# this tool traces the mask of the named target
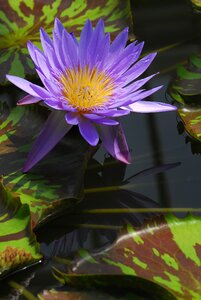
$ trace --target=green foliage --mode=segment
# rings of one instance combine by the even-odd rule
[[[120,274],[143,278],[152,282],[166,289],[179,300],[187,300],[200,299],[201,289],[200,266],[201,268],[201,217],[197,217],[189,215],[184,218],[180,219],[171,214],[166,216],[156,217],[149,221],[146,221],[143,226],[139,228],[135,228],[131,225],[127,225],[120,235],[115,244],[102,252],[93,254],[86,252],[88,251],[81,252],[81,258],[78,258],[74,264],[70,265],[66,274],[59,271],[55,271],[56,276],[69,284],[70,281],[75,280],[76,275],[82,277],[82,274],[106,275],[111,274],[120,275]],[[72,277],[68,274],[72,274]]]
[[[79,276],[75,275],[74,278],[69,276],[69,279],[71,279],[68,284],[69,284],[75,288],[71,291],[62,291],[62,292],[54,290],[45,291],[37,296],[41,300],[54,300],[58,299],[69,300],[95,300],[93,299],[102,300],[142,300],[146,299],[155,300],[175,300],[175,298],[164,289],[154,284],[142,279],[135,280],[133,277],[129,276],[115,275],[116,276],[108,275],[84,275],[86,276],[81,275]],[[146,284],[146,291],[143,289]]]
[[[1,179],[0,184],[0,277],[6,276],[8,272],[27,266],[26,267],[40,261],[42,257],[39,251],[39,245],[36,240],[31,228],[31,216],[28,204],[25,204],[22,205],[18,196],[11,194],[9,190],[5,188]]]
[[[188,134],[196,140],[201,142],[201,58],[198,56],[192,55],[189,60],[187,66],[178,66],[177,71],[177,76],[170,86],[169,88],[169,92],[173,99],[181,104],[179,109],[178,114],[181,119]]]
[[[74,131],[56,147],[47,157],[47,158],[27,174],[20,172],[31,145],[42,127],[48,113],[47,110],[39,106],[31,107],[17,107],[10,109],[4,104],[0,111],[0,157],[1,161],[0,174],[4,175],[5,183],[13,192],[17,192],[23,204],[28,204],[31,212],[32,226],[34,227],[57,213],[65,208],[71,209],[82,197],[83,189],[83,180],[86,163],[91,151],[87,143]]]
[[[5,82],[5,74],[11,74],[23,77],[28,74],[32,75],[35,73],[33,69],[33,64],[29,56],[26,45],[28,40],[30,40],[40,47],[40,39],[39,30],[41,26],[51,35],[55,17],[59,18],[63,24],[70,32],[74,32],[76,36],[79,36],[81,30],[86,20],[89,19],[95,24],[100,17],[105,20],[106,30],[112,32],[114,36],[122,29],[128,25],[131,18],[130,7],[130,1],[110,0],[97,1],[89,0],[52,0],[48,1],[40,0],[22,0],[12,1],[6,0],[1,2],[0,15],[0,83]]]

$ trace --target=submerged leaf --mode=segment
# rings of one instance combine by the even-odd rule
[[[201,218],[189,215],[182,219],[177,218],[173,215],[167,215],[163,217],[157,217],[149,221],[145,222],[143,226],[139,228],[135,228],[128,224],[124,231],[123,231],[114,245],[99,253],[91,254],[86,251],[80,251],[81,259],[78,259],[68,270],[72,275],[79,274],[122,274],[142,277],[155,283],[169,290],[177,299],[183,300],[190,299],[188,300],[199,299],[201,292],[201,239],[200,235],[201,229]],[[61,278],[65,281],[69,281],[68,274],[58,273]]]
[[[33,41],[36,45],[40,46],[40,41],[39,30],[41,26],[51,35],[55,17],[59,18],[63,24],[70,32],[74,32],[77,37],[86,20],[89,19],[95,23],[101,17],[105,20],[106,26],[106,30],[112,32],[114,36],[131,22],[130,1],[110,0],[105,0],[98,2],[91,0],[84,1],[76,0],[71,0],[67,1],[63,0],[51,0],[47,2],[43,0],[9,1],[6,0],[1,3],[0,14],[0,81],[1,83],[5,81],[5,76],[7,73],[23,77],[27,74],[33,75],[33,64],[29,56],[26,44],[29,40]]]
[[[4,104],[0,111],[0,159],[1,161],[0,174],[4,175],[5,183],[13,192],[17,192],[23,204],[28,204],[31,212],[32,221],[32,225],[35,226],[42,222],[46,219],[54,215],[65,207],[71,209],[82,196],[84,171],[87,161],[90,156],[91,149],[79,135],[75,130],[69,133],[67,138],[62,140],[58,145],[37,167],[33,168],[33,171],[27,174],[22,173],[21,169],[30,147],[38,132],[38,130],[43,124],[48,112],[44,108],[40,107],[33,108],[31,105],[27,108],[21,107],[16,107],[9,110]]]
[[[18,197],[10,193],[10,191],[6,189],[0,180],[0,277],[7,275],[8,272],[30,265],[34,263],[39,262],[42,257],[39,251],[39,245],[36,241],[35,237],[31,229],[31,216],[29,208],[27,204],[21,204]]]

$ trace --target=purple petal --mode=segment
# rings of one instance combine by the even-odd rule
[[[98,128],[99,135],[101,140],[102,140],[103,145],[110,154],[115,158],[127,164],[129,164],[131,161],[130,153],[128,147],[124,133],[122,128],[121,125],[113,126],[109,126],[99,125]]]
[[[122,32],[121,31],[112,43],[110,47],[110,51],[114,56],[114,54],[116,55],[123,50],[126,45],[126,43],[128,39],[128,28],[125,28]]]
[[[117,125],[120,123],[118,121],[106,118],[101,118],[103,119],[97,119],[93,121],[97,124],[100,124],[112,126]]]
[[[40,37],[42,46],[45,54],[48,55],[49,49],[49,47],[53,48],[53,43],[50,37],[43,29],[42,27],[40,30]]]
[[[43,52],[30,42],[28,42],[27,47],[28,45],[29,52],[35,64],[38,68],[44,75],[45,77],[50,78],[52,77],[51,70],[50,72],[49,64],[47,62],[46,58],[43,53]]]
[[[50,151],[54,148],[54,147],[64,136],[70,129],[73,125],[67,125],[65,119],[65,114],[62,112],[52,112],[49,116],[45,124],[38,137],[34,143],[31,150],[29,154],[26,162],[23,168],[23,172],[27,172],[29,170],[38,162]]]
[[[74,33],[72,32],[70,33],[74,41],[74,42],[77,46],[78,47],[79,47],[79,43]]]
[[[104,69],[105,64],[106,65],[109,52],[110,46],[110,35],[111,34],[107,33],[104,38],[103,38],[96,57],[96,67],[99,69]]]
[[[57,110],[63,110],[63,107],[61,101],[60,101],[56,99],[48,99],[44,100],[44,103],[48,106]]]
[[[119,123],[118,121],[106,118],[105,117],[104,115],[90,114],[83,114],[83,118],[84,117],[91,120],[96,123],[98,124],[113,125],[118,125]]]
[[[33,46],[32,42],[28,41],[27,44],[27,46],[29,53],[31,57],[31,58],[35,64],[36,65],[37,65],[37,61],[35,53],[34,44]]]
[[[52,94],[42,87],[32,84],[30,84],[31,87],[37,95],[38,96],[43,99],[50,98],[52,98]]]
[[[157,53],[153,53],[144,57],[140,60],[127,71],[122,75],[122,80],[125,80],[125,84],[123,85],[126,85],[137,78],[138,77],[147,69],[155,57]]]
[[[64,32],[65,30],[63,26],[60,21],[56,18],[55,21],[55,23],[53,31],[53,38],[55,54],[57,58],[58,62],[60,65],[61,70],[65,71],[65,69],[64,65],[65,59],[63,51],[63,48],[61,47],[62,43],[63,30]]]
[[[143,113],[148,113],[161,112],[172,111],[177,109],[177,107],[169,104],[159,102],[143,101],[138,101],[134,103],[130,105],[129,106],[130,110],[134,112]]]
[[[55,18],[55,20],[53,32],[55,36],[56,34],[57,38],[60,38],[62,34],[63,30],[65,30],[64,26],[62,24],[58,18]]]
[[[29,95],[28,95],[24,97],[17,102],[17,105],[24,105],[36,103],[42,100],[40,98]]]
[[[29,94],[35,97],[38,97],[38,94],[34,91],[32,87],[31,88],[32,83],[22,78],[16,76],[10,75],[6,75],[6,78],[15,85]]]
[[[61,100],[62,109],[68,111],[73,112],[77,112],[77,109],[70,105],[68,103],[66,100]]]
[[[81,33],[80,40],[79,51],[80,61],[81,67],[84,67],[86,63],[87,54],[88,50],[89,43],[91,39],[93,31],[92,25],[90,21],[91,20],[87,20]]]
[[[81,117],[79,121],[79,130],[84,139],[91,145],[94,146],[96,146],[99,140],[99,136],[92,122],[86,118],[82,117]]]
[[[61,68],[56,55],[55,50],[53,47],[48,44],[46,44],[46,61],[47,65],[50,70],[52,69],[56,74],[56,69],[60,70]]]
[[[67,112],[65,116],[66,122],[69,124],[73,125],[77,125],[79,122],[79,117],[78,113],[68,112]]]
[[[96,113],[99,114],[100,117],[104,116],[102,115],[109,117],[120,117],[128,114],[131,112],[124,110],[110,110],[106,111],[101,111]]]
[[[40,70],[39,71],[37,67],[36,70],[43,84],[48,91],[53,95],[59,96],[63,95],[61,93],[61,91],[59,87],[57,83],[53,81],[48,79],[42,74]]]
[[[151,95],[157,91],[164,86],[160,86],[146,91],[142,90],[137,91],[132,94],[127,95],[125,98],[121,98],[121,100],[117,102],[110,106],[110,108],[119,107],[122,109],[131,109],[127,106],[130,105],[147,97]]]
[[[139,89],[140,88],[145,84],[157,74],[159,74],[157,73],[155,74],[153,74],[145,78],[138,80],[126,87],[125,88],[126,94],[132,93]]]
[[[77,68],[78,64],[78,48],[74,41],[72,36],[65,30],[62,35],[62,49],[64,54],[64,58],[66,63],[66,67],[72,66],[73,68]]]
[[[98,56],[100,52],[101,46],[104,36],[104,23],[102,19],[100,19],[96,26],[96,27],[92,35],[92,37],[89,44],[88,49],[88,56],[87,61],[90,67],[93,68]]]
[[[121,55],[117,56],[115,59],[115,61],[108,70],[111,74],[118,74],[118,77],[126,71],[131,65],[137,61],[140,55],[144,45],[144,42],[140,43],[136,45],[136,42],[134,42],[126,47],[121,53]]]
[[[84,117],[91,120],[103,119],[103,116],[101,116],[97,114],[88,113],[84,113],[83,116]]]

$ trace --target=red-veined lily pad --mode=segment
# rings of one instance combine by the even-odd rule
[[[31,216],[28,204],[21,204],[19,197],[13,194],[8,190],[4,186],[1,179],[0,184],[0,277],[5,276],[9,272],[35,263],[40,261],[42,257],[39,251],[39,245],[36,240],[31,228]]]
[[[186,130],[189,134],[191,136],[197,140],[201,142],[201,107],[200,109],[196,109],[188,108],[188,109],[184,107],[185,108],[180,108],[178,111],[178,113],[183,123]]]
[[[28,204],[31,212],[32,222],[33,227],[37,225],[65,208],[72,208],[82,196],[83,188],[83,180],[85,168],[87,161],[90,156],[91,149],[74,128],[69,133],[54,149],[54,150],[27,174],[22,173],[21,170],[31,145],[42,127],[47,116],[47,110],[41,106],[17,107],[10,109],[3,105],[0,111],[0,157],[1,163],[0,170],[0,174],[4,176],[5,185],[9,187],[13,192],[17,192],[23,204]]]
[[[167,216],[156,217],[150,221],[146,221],[143,226],[139,228],[135,228],[128,224],[122,232],[114,245],[99,253],[91,254],[84,250],[80,250],[80,258],[68,269],[68,273],[72,274],[72,280],[76,274],[83,278],[82,274],[120,274],[129,275],[137,278],[140,277],[156,283],[166,289],[179,300],[189,300],[200,299],[201,291],[201,218],[189,215],[182,219],[178,218],[173,215],[165,215]],[[68,283],[70,275],[62,273],[58,271],[59,276],[64,278],[62,279]]]
[[[178,109],[178,114],[182,121],[186,130],[190,136],[199,141],[201,141],[201,57],[192,55],[189,60],[188,64],[185,66],[178,66],[177,71],[177,76],[170,86],[169,88],[169,92],[173,99],[181,104],[179,111]]]
[[[68,31],[73,32],[78,36],[86,20],[89,19],[95,24],[100,17],[105,20],[106,30],[113,33],[114,36],[121,30],[132,23],[131,20],[130,1],[128,0],[123,1],[119,0],[105,0],[97,1],[89,0],[85,1],[77,0],[52,0],[48,1],[42,0],[10,1],[6,0],[1,2],[0,15],[0,81],[1,83],[5,81],[5,76],[7,73],[23,77],[27,74],[33,74],[33,65],[29,56],[26,45],[28,40],[30,40],[40,47],[40,37],[39,30],[41,26],[51,35],[55,17],[59,18]]]

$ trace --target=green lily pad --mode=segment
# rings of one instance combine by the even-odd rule
[[[169,92],[173,99],[182,104],[193,104],[197,105],[198,99],[191,96],[201,95],[201,57],[194,55],[192,55],[189,59],[187,64],[185,65],[178,65],[176,73],[176,77],[171,84],[169,88]]]
[[[201,0],[191,0],[192,4],[198,9],[201,9]]]
[[[189,215],[184,218],[180,219],[171,214],[166,216],[156,217],[149,221],[145,222],[143,226],[139,228],[135,228],[128,224],[122,232],[114,245],[99,253],[91,254],[84,250],[80,250],[79,256],[78,260],[68,268],[67,274],[58,273],[61,278],[67,282],[69,277],[68,273],[72,274],[74,279],[75,273],[81,277],[85,274],[103,274],[119,274],[129,275],[137,278],[140,277],[157,284],[166,289],[179,300],[194,299],[200,299],[201,289],[201,217],[197,217]]]
[[[176,102],[180,103],[180,107],[178,110],[178,114],[188,134],[194,139],[201,142],[201,57],[194,55],[192,55],[189,60],[187,66],[178,66],[177,71],[177,76],[171,84],[169,88],[169,93]]]
[[[100,17],[105,20],[106,30],[113,33],[113,37],[121,30],[131,23],[130,1],[112,0],[95,1],[91,0],[71,0],[67,1],[63,0],[52,0],[48,1],[42,0],[8,1],[2,1],[0,11],[0,83],[5,82],[5,76],[7,73],[24,77],[28,74],[34,75],[33,64],[28,54],[26,45],[28,40],[30,40],[40,47],[40,35],[39,30],[41,26],[51,35],[55,17],[59,18],[68,31],[74,32],[76,36],[79,36],[84,24],[87,19],[89,19],[95,24]]]
[[[189,135],[193,137],[197,140],[201,142],[201,108],[199,109],[192,109],[180,108],[178,111],[178,113],[183,123],[186,130],[189,134]]]
[[[39,245],[36,241],[35,236],[32,231],[31,226],[31,216],[28,204],[21,204],[19,197],[12,194],[9,190],[5,188],[1,179],[0,184],[0,277],[6,276],[9,272],[26,266],[26,267],[40,261],[42,257],[39,251]]]
[[[22,173],[21,169],[25,161],[31,145],[38,134],[44,123],[48,113],[45,108],[37,106],[21,107],[17,107],[10,109],[4,105],[0,108],[0,158],[1,162],[0,169],[0,174],[4,176],[5,185],[18,194],[23,204],[28,204],[31,212],[32,224],[33,227],[37,226],[46,220],[64,209],[71,209],[81,198],[83,194],[83,181],[85,168],[92,148],[84,141],[74,127],[69,133],[42,161],[27,174]]]

